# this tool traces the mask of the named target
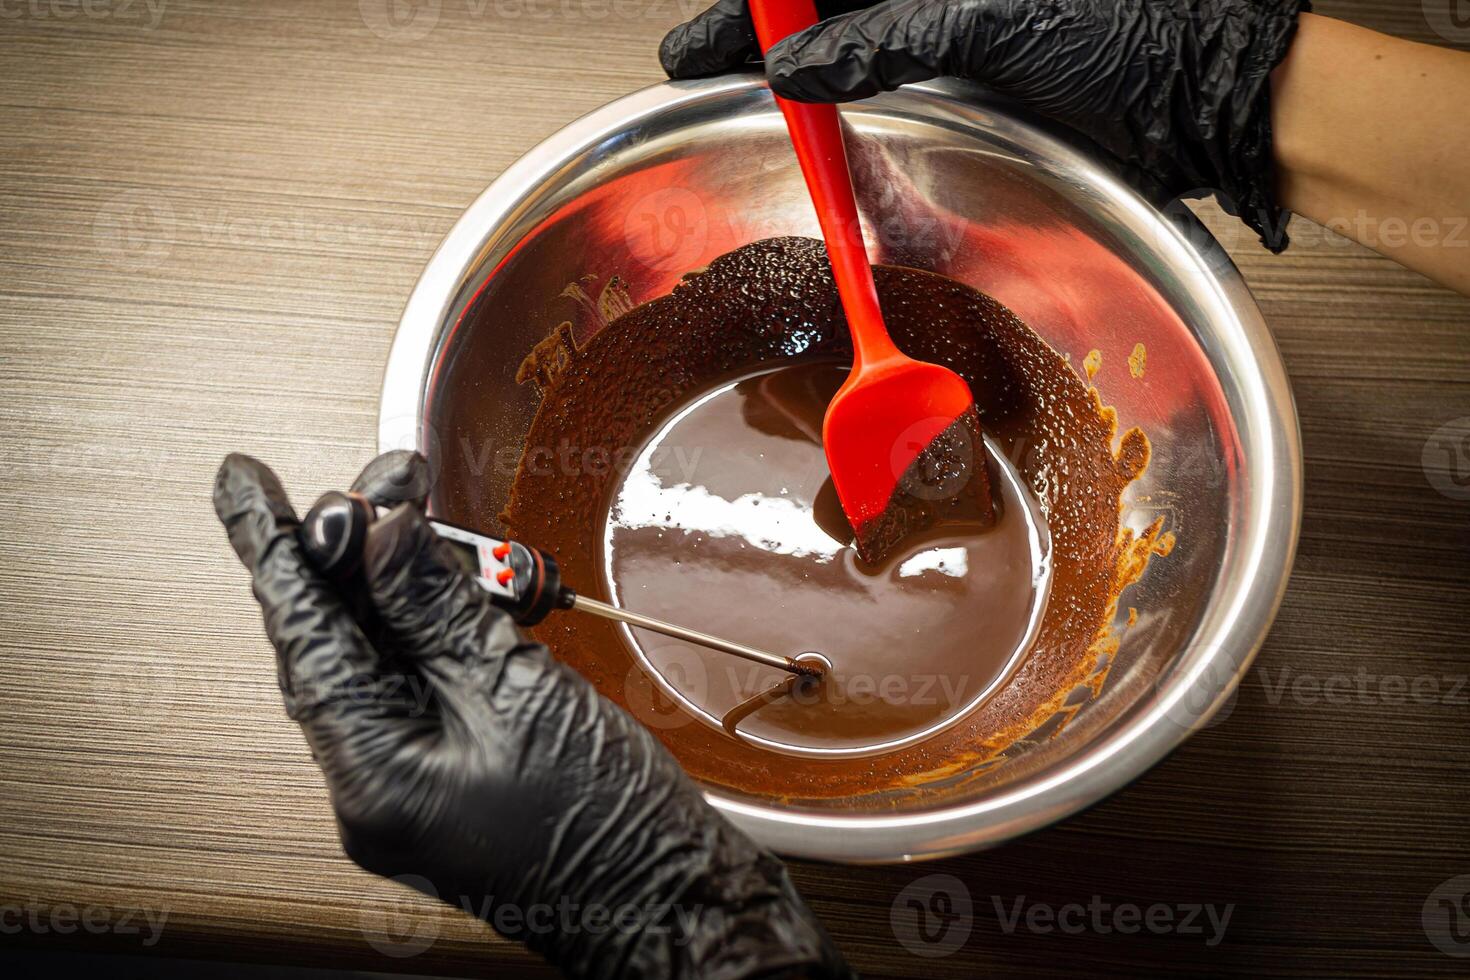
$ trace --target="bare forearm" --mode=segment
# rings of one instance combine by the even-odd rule
[[[1273,125],[1280,200],[1286,207],[1461,292],[1470,295],[1470,120],[1463,101],[1470,90],[1470,54],[1404,41],[1324,17],[1303,15],[1287,59],[1273,72]]]

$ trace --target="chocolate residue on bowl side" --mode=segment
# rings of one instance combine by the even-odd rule
[[[1059,354],[995,300],[946,277],[906,268],[877,267],[874,274],[888,325],[896,345],[913,357],[946,365],[966,379],[975,395],[979,421],[1015,464],[1041,506],[1051,533],[1052,591],[1030,653],[999,690],[963,719],[934,736],[881,755],[830,759],[779,755],[751,746],[697,720],[655,691],[612,624],[571,613],[552,617],[532,631],[562,659],[643,720],[696,778],[740,792],[792,800],[845,800],[845,805],[882,808],[938,779],[968,773],[1056,714],[1075,687],[1099,676],[1099,659],[1117,646],[1110,627],[1120,592],[1139,577],[1156,547],[1166,547],[1160,521],[1138,538],[1120,524],[1121,495],[1148,463],[1148,441],[1136,428],[1124,432],[1115,451],[1116,417]],[[584,461],[593,448],[617,460],[636,450],[670,409],[739,371],[801,358],[851,358],[851,346],[822,245],[815,240],[788,238],[757,242],[726,254],[661,298],[637,306],[571,351],[569,334],[539,350],[523,374],[536,379],[543,395],[502,520],[514,533],[558,555],[566,582],[599,598],[600,530],[620,474],[614,466],[546,466],[547,455],[567,448]],[[487,525],[497,516],[449,510],[448,520]],[[449,457],[441,479],[452,482],[476,478]]]

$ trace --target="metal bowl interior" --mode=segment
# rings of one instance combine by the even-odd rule
[[[912,87],[844,108],[850,154],[873,260],[942,272],[998,298],[1078,367],[1091,350],[1102,356],[1095,384],[1123,427],[1141,427],[1153,446],[1150,468],[1131,488],[1123,521],[1140,530],[1162,513],[1179,541],[1124,597],[1120,619],[1135,607],[1099,695],[1081,688],[1060,715],[941,803],[878,814],[817,805],[798,808],[707,786],[709,799],[760,841],[786,854],[845,861],[886,861],[938,856],[997,843],[1074,813],[1135,778],[1219,710],[1264,639],[1289,574],[1299,523],[1301,480],[1297,422],[1281,360],[1251,296],[1224,252],[1184,207],[1164,207],[1135,191],[1079,139],[972,87],[946,82]],[[583,339],[617,311],[622,288],[634,303],[667,293],[681,275],[742,244],[771,236],[820,234],[779,115],[760,77],[736,77],[652,86],[590,114],[547,140],[506,171],[464,215],[431,261],[406,308],[385,375],[380,418],[380,446],[478,454],[483,477],[473,489],[494,513],[503,501],[535,407],[536,392],[514,380],[521,359],[563,320]],[[456,398],[492,399],[499,408],[490,431],[464,432],[447,423]],[[1128,365],[1139,344],[1147,354],[1141,378]]]

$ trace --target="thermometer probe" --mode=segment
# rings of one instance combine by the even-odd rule
[[[559,567],[553,555],[517,541],[497,539],[431,518],[428,525],[447,545],[467,575],[489,594],[491,601],[523,626],[534,626],[555,610],[572,609],[646,629],[799,675],[821,676],[829,665],[821,655],[804,654],[797,658],[782,656],[612,606],[580,595],[561,582]],[[378,517],[377,508],[366,498],[356,493],[329,492],[321,497],[304,518],[297,537],[313,566],[334,582],[349,578],[360,569],[362,548],[368,526]]]

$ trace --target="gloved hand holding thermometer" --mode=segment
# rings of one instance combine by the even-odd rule
[[[640,627],[802,676],[818,679],[831,663],[816,651],[786,657],[616,607],[578,594],[562,582],[558,563],[551,554],[520,542],[498,539],[445,522],[430,520],[428,525],[457,560],[463,572],[482,587],[495,605],[509,613],[518,625],[534,626],[555,610],[571,609]],[[362,545],[368,527],[378,518],[378,508],[361,493],[328,492],[310,509],[297,535],[311,564],[335,583],[348,584],[360,570]]]
[[[298,721],[325,777],[346,853],[363,868],[384,876],[411,875],[429,881],[441,900],[481,910],[493,926],[508,921],[495,912],[510,905],[521,928],[510,932],[573,977],[846,977],[852,974],[775,859],[714,811],[673,759],[640,724],[518,631],[513,621],[463,569],[423,516],[428,465],[416,454],[392,453],[371,463],[352,488],[376,506],[392,509],[361,534],[361,570],[350,585],[334,585],[306,559],[295,513],[273,472],[253,458],[232,454],[219,470],[213,501],[235,551],[249,572],[277,658],[279,680],[289,716]],[[433,696],[426,705],[409,696],[405,677],[427,684]],[[347,547],[326,527],[323,548]],[[634,926],[608,926],[609,916],[622,913]]]

